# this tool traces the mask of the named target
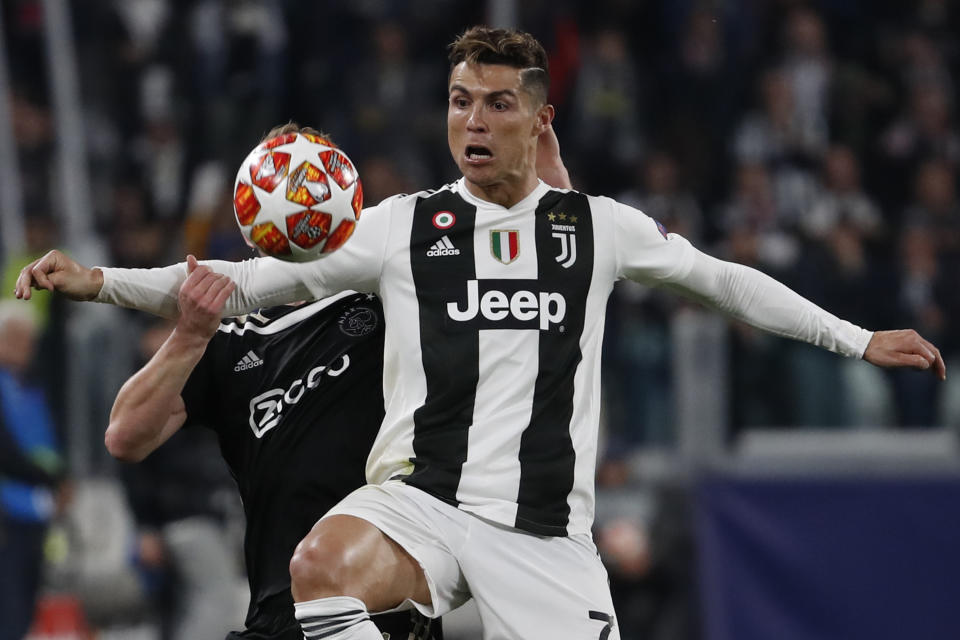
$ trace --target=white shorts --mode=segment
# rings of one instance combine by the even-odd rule
[[[366,485],[351,493],[323,517],[343,513],[367,520],[403,547],[423,568],[432,599],[432,606],[409,601],[399,608],[415,607],[426,616],[439,617],[474,598],[480,614],[484,640],[536,640],[544,637],[553,640],[617,640],[621,637],[616,627],[607,574],[589,534],[560,537],[539,536],[494,523],[460,510],[400,481],[389,481],[381,485]]]

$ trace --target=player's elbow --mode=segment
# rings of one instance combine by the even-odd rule
[[[111,456],[121,461],[133,463],[142,461],[146,457],[147,452],[125,433],[122,424],[112,420],[105,434],[104,440],[106,448]]]

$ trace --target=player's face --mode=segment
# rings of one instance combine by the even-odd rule
[[[553,112],[550,106],[535,104],[535,98],[522,86],[520,69],[504,65],[472,64],[464,62],[454,67],[450,76],[448,110],[448,143],[454,159],[467,181],[467,186],[474,194],[509,207],[530,193],[537,184],[536,167],[536,149],[538,137],[550,122]]]

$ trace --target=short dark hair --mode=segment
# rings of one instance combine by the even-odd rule
[[[493,28],[482,26],[474,26],[456,38],[449,46],[450,71],[460,63],[505,65],[522,70],[521,81],[524,88],[541,104],[546,104],[549,87],[549,71],[547,55],[542,45],[531,34],[513,29]]]

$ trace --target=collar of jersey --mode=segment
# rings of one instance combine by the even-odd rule
[[[464,200],[474,205],[479,209],[496,210],[504,211],[521,210],[528,206],[532,202],[536,204],[550,188],[547,184],[540,180],[535,188],[524,198],[509,208],[505,208],[500,205],[485,200],[474,195],[467,189],[465,177],[461,177],[457,182],[457,188],[459,193]]]

